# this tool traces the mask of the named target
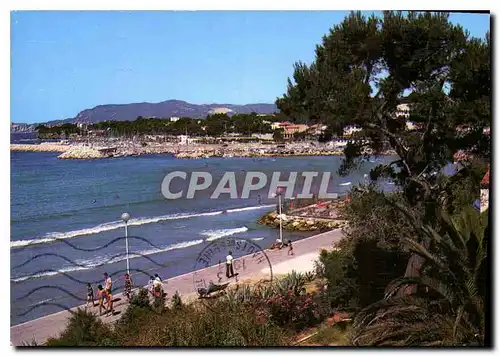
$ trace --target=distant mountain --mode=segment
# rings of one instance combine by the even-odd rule
[[[170,100],[158,103],[140,103],[122,104],[100,105],[94,108],[81,111],[77,116],[71,119],[50,121],[46,124],[60,124],[68,122],[75,123],[94,123],[108,120],[121,121],[134,121],[138,116],[163,118],[178,117],[205,118],[208,114],[221,113],[226,113],[229,115],[255,112],[259,114],[270,114],[278,111],[276,104],[264,104],[260,103],[256,104],[239,105],[227,104],[209,104],[197,105],[178,100]]]

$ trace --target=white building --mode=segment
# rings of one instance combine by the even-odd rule
[[[181,118],[177,117],[170,117],[170,121],[173,122],[175,122],[179,120]]]
[[[252,134],[252,138],[253,137],[263,140],[271,140],[273,139],[273,135],[272,133],[268,133],[266,134]]]
[[[189,137],[190,136],[184,135],[180,135],[178,136],[177,136],[179,140],[179,145],[185,145],[190,144],[194,142],[194,139]]]
[[[396,117],[400,117],[409,118],[410,116],[410,108],[409,104],[399,104],[398,106],[397,104]]]
[[[346,136],[350,136],[356,132],[362,131],[360,130],[362,129],[356,126],[346,126],[343,131],[343,135]]]
[[[348,140],[342,139],[337,139],[327,143],[327,147],[329,148],[340,149],[344,149],[348,142]]]

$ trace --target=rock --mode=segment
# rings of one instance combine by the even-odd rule
[[[97,159],[104,158],[104,157],[98,150],[83,146],[74,146],[76,147],[71,147],[71,148],[60,155],[57,157],[60,159]]]

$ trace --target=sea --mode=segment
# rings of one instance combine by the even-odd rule
[[[177,159],[169,155],[152,155],[94,160],[59,160],[56,153],[20,152],[11,151],[11,229],[10,244],[11,266],[11,326],[84,303],[87,293],[86,282],[95,286],[101,282],[105,271],[115,280],[114,286],[121,288],[123,276],[126,270],[125,224],[120,218],[125,211],[132,217],[127,223],[130,268],[135,285],[146,285],[150,275],[157,273],[164,279],[190,272],[195,268],[197,257],[203,248],[213,241],[230,236],[239,239],[250,240],[266,249],[278,238],[279,231],[256,223],[263,214],[276,209],[277,198],[268,196],[269,185],[250,194],[247,199],[221,194],[218,199],[210,199],[212,190],[196,192],[194,199],[181,198],[173,200],[165,199],[161,188],[164,177],[170,172],[179,171],[186,172],[188,180],[192,172],[208,172],[212,174],[214,188],[225,172],[234,172],[239,193],[247,172],[262,172],[271,177],[274,172],[281,172],[281,181],[291,172],[332,172],[328,192],[343,195],[355,185],[367,181],[367,175],[374,165],[388,161],[389,157],[375,157],[348,176],[339,177],[337,173],[342,157],[216,158],[188,160]],[[285,239],[298,240],[312,235],[304,232],[285,232]],[[35,139],[16,134],[11,141],[37,143]],[[381,182],[381,189],[388,190],[394,189],[392,182]],[[320,184],[313,182],[311,192],[317,192]]]

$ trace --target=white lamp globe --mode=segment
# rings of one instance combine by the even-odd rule
[[[130,214],[125,212],[125,214],[124,212],[121,216],[121,218],[125,223],[129,221],[130,219]]]

